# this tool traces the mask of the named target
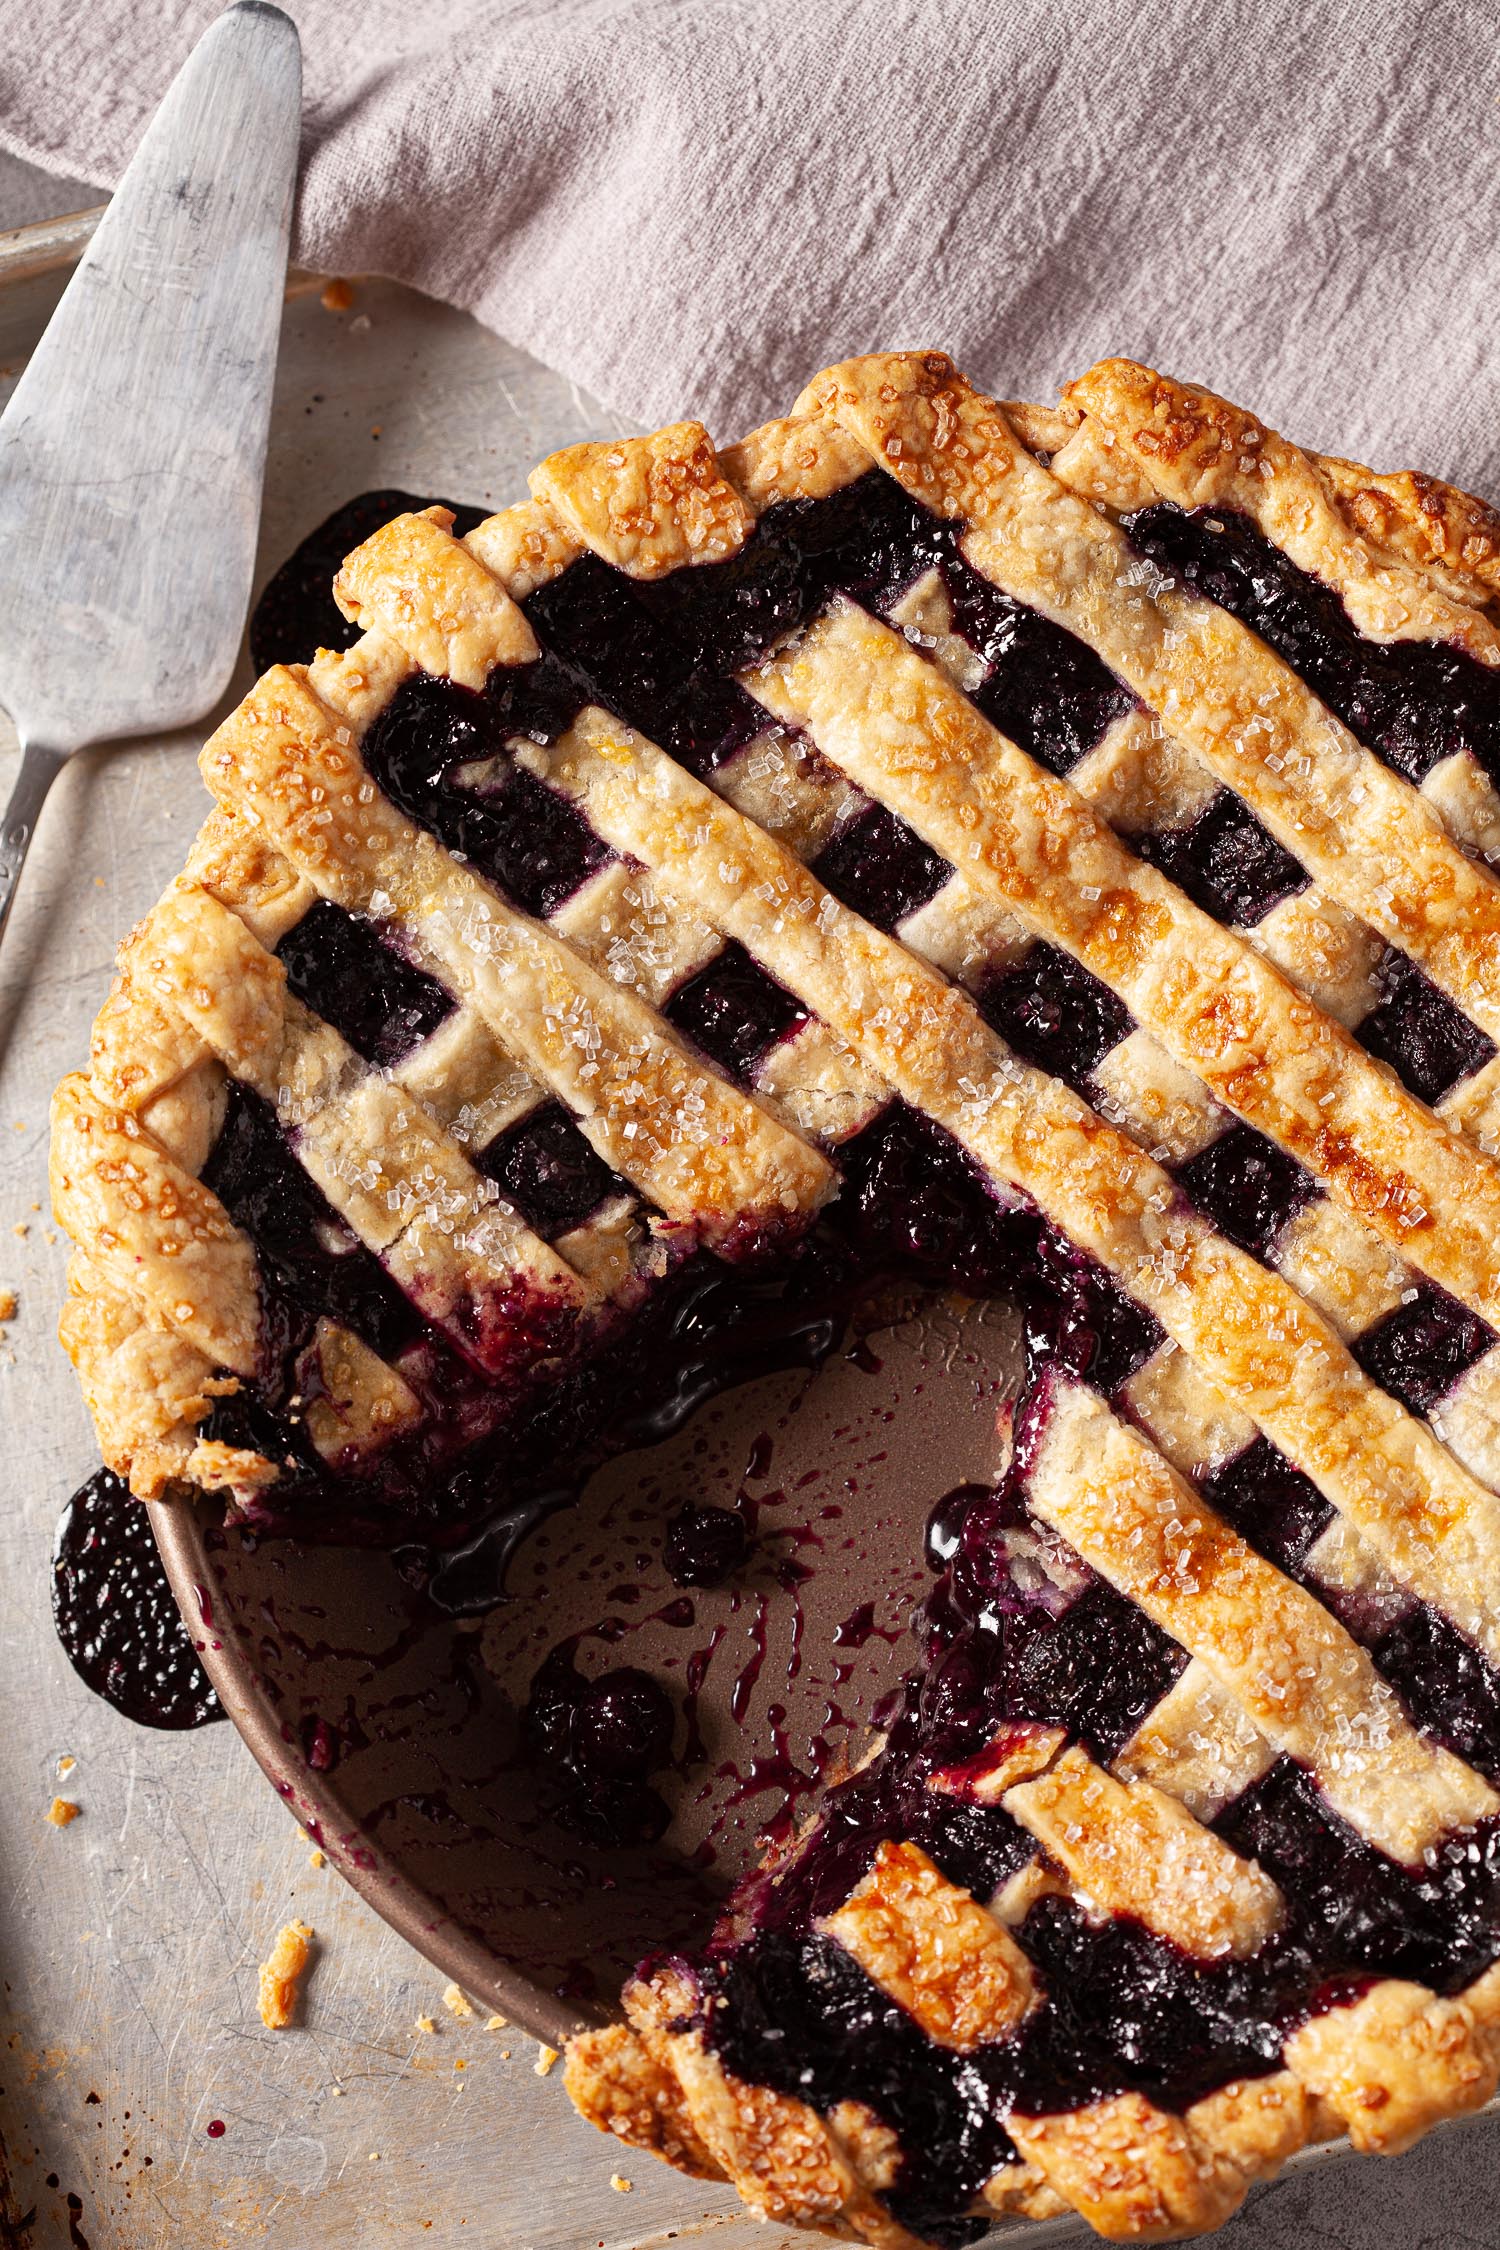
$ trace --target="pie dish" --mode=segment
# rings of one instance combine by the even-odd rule
[[[256,1519],[454,1525],[631,1433],[642,1393],[690,1401],[721,1338],[812,1316],[892,1273],[1021,1300],[1031,1352],[999,1479],[935,1518],[919,1662],[880,1744],[734,1898],[704,1953],[643,1962],[616,2024],[573,2041],[567,2082],[593,2122],[697,2175],[729,2178],[764,2216],[886,2245],[972,2241],[991,2217],[1079,2211],[1110,2237],[1164,2240],[1217,2226],[1299,2146],[1336,2135],[1383,2153],[1488,2100],[1500,2075],[1500,884],[1500,520],[1454,487],[1301,452],[1240,409],[1123,360],[1092,368],[1054,409],[996,404],[929,352],[852,360],[815,379],[788,418],[717,454],[699,424],[552,456],[529,501],[455,538],[445,509],[403,513],[349,555],[334,588],[354,645],[268,671],[203,752],[215,810],[177,883],[126,944],[86,1072],[59,1089],[52,1147],[56,1209],[78,1246],[63,1325],[108,1461],[144,1499],[195,1484]]]

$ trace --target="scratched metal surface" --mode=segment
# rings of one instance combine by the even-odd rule
[[[0,2117],[13,2183],[0,2234],[34,2250],[216,2250],[225,2245],[372,2250],[424,2241],[494,2250],[636,2250],[709,2236],[725,2250],[778,2250],[780,2234],[752,2224],[728,2199],[616,2150],[573,2120],[557,2079],[537,2077],[533,2042],[446,2015],[438,1977],[327,1870],[320,1870],[228,1726],[181,1738],[137,1731],[87,1694],[54,1644],[46,1607],[47,1555],[58,1510],[93,1461],[86,1416],[52,1335],[65,1255],[45,1212],[46,1101],[53,1082],[81,1058],[117,939],[175,871],[206,804],[193,767],[198,738],[176,737],[78,761],[59,783],[0,965],[0,1285],[18,1292],[19,1317],[0,1333],[0,1409],[8,1444],[4,1564],[0,1571]],[[504,503],[547,449],[615,426],[598,405],[461,318],[393,288],[371,284],[339,319],[306,296],[289,304],[270,462],[263,551],[271,562],[352,491],[385,482]],[[1386,2166],[1319,2163],[1285,2179],[1218,2239],[1241,2250],[1495,2244],[1500,2193],[1500,2121],[1488,2120]],[[295,1912],[315,1925],[322,1945],[301,2030],[264,2032],[255,2011],[255,1966],[278,1924]],[[59,1832],[41,1817],[58,1787],[82,1804],[82,1818]],[[0,738],[0,789],[8,784],[11,747]]]

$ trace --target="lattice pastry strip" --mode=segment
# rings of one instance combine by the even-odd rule
[[[779,718],[806,726],[821,749],[1006,908],[1020,913],[1111,985],[1148,1029],[1217,1096],[1292,1153],[1403,1253],[1476,1309],[1500,1317],[1500,1273],[1492,1247],[1500,1232],[1500,1173],[1445,1130],[1338,1026],[1301,1000],[1240,937],[1223,929],[1154,870],[1134,859],[1066,783],[1048,775],[987,723],[941,675],[886,628],[845,602],[747,683]]]
[[[840,420],[924,505],[969,523],[960,551],[980,574],[1079,636],[1248,804],[1276,837],[1346,908],[1414,957],[1483,1029],[1500,1030],[1500,887],[1466,857],[1414,791],[1379,763],[1248,629],[1210,604],[1154,582],[1160,575],[1133,553],[1125,533],[1017,446],[998,408],[971,391],[941,356],[912,354],[872,372],[868,362],[850,362],[818,379],[799,404]]]
[[[586,801],[598,833],[651,866],[659,891],[735,936],[817,1015],[868,1059],[909,1103],[938,1119],[1001,1184],[1029,1193],[1070,1239],[1093,1252],[1199,1363],[1216,1387],[1246,1410],[1354,1524],[1400,1580],[1431,1599],[1462,1628],[1500,1650],[1500,1624],[1486,1620],[1486,1603],[1500,1591],[1500,1512],[1490,1494],[1466,1477],[1428,1434],[1364,1377],[1304,1299],[1182,1207],[1166,1174],[1054,1080],[1017,1062],[961,993],[835,901],[802,866],[652,746],[599,713],[585,713],[549,759],[549,778]],[[1393,1477],[1423,1493],[1424,1510],[1391,1500]]]
[[[350,724],[340,722],[305,681],[284,668],[274,670],[205,748],[204,775],[229,803],[253,811],[297,870],[337,904],[360,912],[378,891],[400,918],[413,945],[449,989],[467,998],[505,1044],[567,1101],[599,1154],[670,1217],[714,1237],[783,1220],[817,1205],[833,1185],[826,1162],[695,1059],[652,1011],[589,967],[571,948],[504,902],[378,794],[364,770]]]

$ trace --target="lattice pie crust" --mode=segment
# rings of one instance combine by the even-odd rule
[[[108,1458],[146,1499],[185,1483],[246,1498],[278,1476],[274,1458],[203,1434],[216,1401],[255,1381],[265,1347],[257,1249],[201,1180],[233,1081],[267,1101],[332,1210],[452,1346],[502,1388],[559,1362],[642,1300],[687,1245],[734,1255],[805,1226],[838,1189],[838,1151],[895,1097],[949,1133],[1004,1200],[1029,1203],[1159,1323],[1160,1342],[1111,1399],[1064,1371],[1048,1382],[1024,1468],[1030,1516],[1187,1653],[1187,1667],[1116,1756],[1101,1762],[1058,1726],[1014,1730],[968,1789],[1034,1838],[1036,1858],[994,1898],[974,1898],[913,1841],[889,1837],[821,1930],[938,2048],[969,2053],[1017,2039],[1048,1996],[1023,1944],[1026,1912],[1048,1892],[1144,1928],[1196,1960],[1251,1959],[1285,1920],[1278,1882],[1210,1824],[1279,1758],[1295,1761],[1358,1839],[1409,1868],[1500,1814],[1490,1779],[1418,1723],[1349,1623],[1355,1602],[1425,1606],[1500,1668],[1500,1346],[1491,1341],[1425,1411],[1382,1384],[1361,1342],[1421,1298],[1500,1330],[1500,1058],[1424,1101],[1362,1041],[1392,949],[1458,1011],[1484,1053],[1500,1030],[1500,795],[1466,746],[1408,780],[1337,717],[1265,638],[1156,561],[1120,520],[1160,506],[1232,516],[1330,595],[1367,643],[1437,645],[1500,666],[1500,522],[1451,487],[1305,454],[1241,410],[1121,360],[1091,369],[1054,410],[993,403],[935,353],[855,359],[815,379],[788,418],[717,454],[700,424],[556,454],[532,476],[532,498],[456,540],[441,508],[398,518],[348,557],[335,591],[363,635],[349,651],[266,673],[202,754],[216,806],[172,889],[126,942],[87,1070],[58,1089],[52,1146],[55,1207],[77,1246],[62,1326]],[[879,614],[839,593],[738,675],[765,723],[703,777],[595,703],[551,739],[514,742],[516,763],[579,810],[611,856],[549,914],[526,913],[376,787],[360,745],[414,674],[474,688],[541,655],[524,604],[590,554],[643,588],[736,557],[775,507],[840,494],[875,467],[959,536],[966,570],[1090,649],[1128,693],[1104,735],[1061,773],[1006,736],[975,702],[989,666],[931,570]],[[1500,1968],[1450,1994],[1383,1977],[1308,2015],[1268,2075],[1219,2087],[1178,2115],[1131,2090],[1006,2122],[1013,2154],[976,2193],[976,2211],[1044,2216],[1073,2206],[1110,2237],[1161,2240],[1216,2226],[1300,2145],[1337,2134],[1384,2153],[1489,2098],[1500,2075]],[[726,2177],[767,2218],[902,2245],[900,2137],[864,2103],[822,2110],[726,2068],[693,1970],[673,1961],[631,1984],[624,2023],[574,2042],[568,2084],[594,2122],[702,2177]],[[377,923],[455,1003],[438,1030],[380,1069],[291,993],[276,947],[319,900]],[[1079,965],[1129,1013],[1079,1091],[1012,1049],[978,1002],[1041,943]],[[475,1163],[488,1140],[548,1102],[561,1103],[623,1188],[559,1240],[542,1239]],[[348,1327],[321,1321],[307,1427],[320,1454],[348,1475],[422,1420],[420,1384]],[[662,1008],[732,940],[797,1000],[804,1020],[741,1080],[708,1062]],[[1296,866],[1286,897],[1238,923],[1197,904],[1143,837],[1184,833],[1230,792]],[[893,812],[949,870],[935,893],[887,930],[840,901],[810,866],[857,806]],[[1204,1496],[1222,1466],[1268,1440],[1316,1490],[1328,1521],[1294,1571],[1266,1558]],[[1246,1127],[1316,1184],[1266,1243],[1243,1248],[1178,1183]]]

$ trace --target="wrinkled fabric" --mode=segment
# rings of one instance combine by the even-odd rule
[[[1086,0],[1067,11],[1044,0],[549,0],[290,0],[304,40],[307,99],[296,256],[319,271],[392,275],[464,308],[640,424],[697,413],[722,442],[789,406],[808,375],[836,358],[878,347],[943,346],[986,388],[1044,400],[1099,355],[1123,352],[1224,391],[1302,440],[1388,468],[1421,466],[1491,491],[1500,483],[1500,279],[1494,179],[1500,130],[1500,41],[1493,9],[1476,1]],[[107,188],[117,177],[174,70],[216,10],[213,0],[13,0],[0,60],[0,146]]]

